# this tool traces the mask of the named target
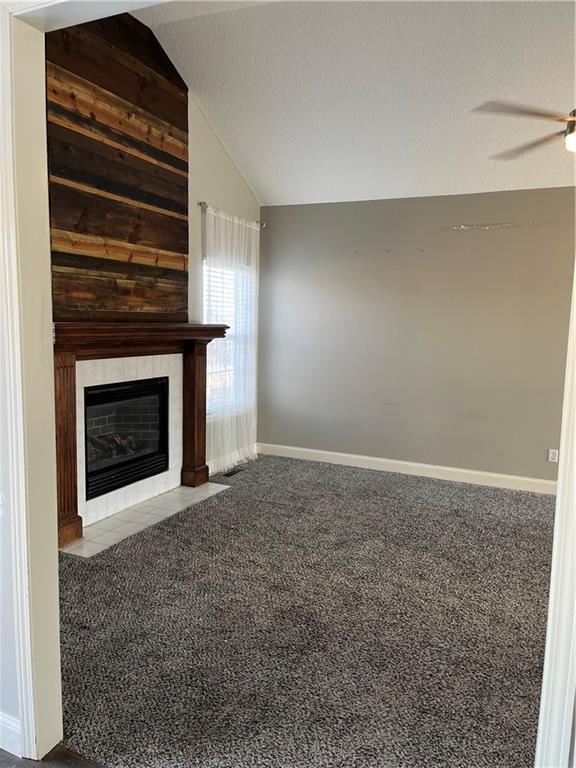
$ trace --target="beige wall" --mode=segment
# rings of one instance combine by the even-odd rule
[[[38,756],[44,755],[62,736],[59,631],[55,444],[53,378],[52,322],[46,143],[44,60],[44,34],[13,18],[15,154],[17,189],[18,243],[24,400],[26,481],[28,516],[30,598],[34,697],[37,727]]]
[[[557,466],[547,462],[547,448],[558,448],[574,247],[574,189],[561,188],[459,196],[264,208],[261,215],[268,225],[263,233],[261,253],[258,438],[260,442],[372,456],[400,460],[554,480]],[[493,222],[533,222],[541,225],[492,230],[445,231],[447,225]]]
[[[219,140],[190,94],[189,101],[189,185],[190,259],[189,276],[190,282],[189,315],[191,321],[202,321],[201,240],[201,214],[196,202],[205,201],[214,206],[250,220],[257,220],[259,216],[259,203],[243,178],[227,154]]]

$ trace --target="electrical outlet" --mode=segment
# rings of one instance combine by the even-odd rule
[[[558,449],[548,449],[548,462],[554,463],[558,463],[559,457],[559,453]]]

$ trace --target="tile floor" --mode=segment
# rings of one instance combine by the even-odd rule
[[[83,531],[83,539],[60,549],[61,551],[81,557],[91,557],[126,538],[188,507],[228,488],[225,484],[208,483],[196,488],[181,486],[114,514],[98,522],[85,527]]]

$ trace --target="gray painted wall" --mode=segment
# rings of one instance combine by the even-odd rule
[[[258,441],[549,479],[556,477],[556,465],[547,463],[547,448],[558,447],[574,249],[574,188],[559,188],[456,196],[263,208],[262,217],[266,223],[261,250]],[[501,229],[452,231],[445,226],[497,222],[538,223]]]

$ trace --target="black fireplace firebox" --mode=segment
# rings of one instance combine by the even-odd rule
[[[89,387],[85,388],[85,442],[86,498],[91,499],[143,479],[166,471],[169,465],[168,444],[168,376],[135,381]]]

